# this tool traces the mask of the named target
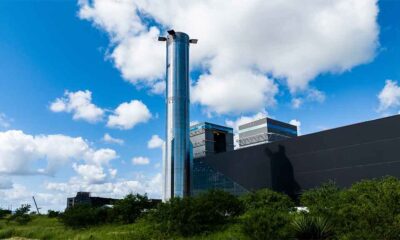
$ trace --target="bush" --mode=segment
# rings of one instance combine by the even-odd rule
[[[246,213],[242,220],[242,232],[252,239],[277,239],[275,240],[290,238],[290,213],[294,208],[294,203],[287,195],[275,192],[268,189],[264,189],[256,192],[246,194],[240,198],[244,205],[246,210]]]
[[[309,209],[309,213],[315,217],[323,217],[333,225],[334,235],[342,239],[400,239],[400,181],[393,177],[386,177],[380,179],[366,180],[356,183],[349,189],[340,190],[332,183],[325,184],[319,188],[313,189],[302,194],[301,203]]]
[[[188,236],[213,231],[225,224],[242,212],[242,206],[239,200],[234,196],[225,192],[217,190],[212,190],[195,197],[173,198],[168,201],[168,202],[160,204],[156,210],[151,215],[151,221],[155,222],[156,229],[169,235],[177,235]]]
[[[290,216],[288,211],[287,211],[265,207],[266,208],[261,208],[253,209],[246,213],[243,218],[242,225],[242,229],[243,233],[247,235],[251,239],[259,240],[272,239],[276,240],[287,239],[292,235],[290,229]]]
[[[82,205],[78,205],[68,209],[60,216],[60,219],[63,223],[65,225],[72,228],[83,228],[95,225],[103,224],[107,222],[109,214],[109,209],[103,208],[94,208],[88,205]]]
[[[21,207],[16,209],[14,214],[9,218],[10,221],[14,221],[21,225],[24,225],[28,223],[31,219],[29,213],[31,206],[27,204],[28,205],[21,205]]]
[[[4,218],[9,215],[11,214],[11,210],[1,209],[0,207],[0,219]]]
[[[287,195],[280,193],[267,189],[263,189],[256,192],[249,193],[245,195],[240,198],[243,203],[246,210],[247,211],[255,209],[268,208],[277,209],[287,211],[294,210],[294,203]]]
[[[207,212],[211,216],[212,214],[215,218],[212,224],[217,224],[224,223],[228,219],[232,217],[238,216],[244,212],[244,206],[242,202],[235,196],[227,192],[220,190],[211,190],[200,194],[195,198],[197,202],[196,202],[200,211],[203,210]]]
[[[142,195],[138,194],[134,195],[130,194],[123,199],[116,202],[112,210],[111,218],[115,221],[125,223],[132,223],[136,221],[143,213],[149,210],[152,206],[148,199],[147,195]]]
[[[367,180],[354,184],[351,188],[342,192],[340,198],[340,206],[337,211],[338,219],[337,224],[338,230],[341,235],[350,239],[358,238],[359,239],[400,239],[400,181],[393,177],[388,177],[380,179]]]
[[[327,239],[333,235],[333,229],[331,224],[326,218],[322,217],[316,217],[311,215],[307,213],[300,213],[294,217],[292,223],[292,227],[294,232],[294,236],[299,240],[308,240],[312,239],[317,240],[322,240]]]
[[[55,218],[60,216],[60,212],[59,211],[49,210],[48,211],[47,216],[50,218]]]
[[[340,205],[340,195],[341,191],[334,182],[327,182],[329,183],[322,184],[321,187],[311,189],[305,192],[301,195],[300,202],[302,206],[306,206],[311,214],[318,216],[321,216],[325,218],[331,219],[335,217],[337,212],[337,209]]]

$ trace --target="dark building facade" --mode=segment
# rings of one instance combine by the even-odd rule
[[[67,198],[67,209],[75,206],[81,204],[89,205],[95,207],[100,207],[106,205],[112,205],[118,200],[116,199],[108,198],[96,197],[92,197],[90,193],[91,192],[77,192],[77,195],[74,197]]]
[[[247,147],[276,141],[285,140],[292,137],[296,137],[298,135],[296,126],[281,121],[275,120],[267,117],[260,119],[238,126],[239,134],[239,147]]]
[[[190,138],[193,148],[193,157],[196,158],[208,156],[223,152],[232,151],[234,150],[233,129],[228,127],[223,126],[206,122],[191,125],[190,130]]]
[[[340,187],[347,187],[356,182],[364,179],[379,178],[387,175],[400,177],[400,115],[386,118],[365,122],[275,142],[250,147],[197,159],[199,164],[193,166],[193,194],[212,188],[221,188],[238,195],[242,192],[257,190],[264,188],[268,188],[295,196],[299,194],[304,190],[319,186],[323,183],[333,180]],[[240,185],[241,191],[236,191]]]

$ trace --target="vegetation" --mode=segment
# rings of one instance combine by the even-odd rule
[[[295,216],[292,221],[292,227],[295,238],[300,240],[321,239],[329,239],[333,234],[333,230],[332,226],[330,222],[327,218],[319,216],[313,216],[307,213],[303,212]]]
[[[112,216],[111,217],[113,221],[118,222],[124,223],[126,224],[135,222],[142,214],[149,210],[152,206],[148,199],[147,195],[142,195],[138,194],[134,195],[130,194],[123,199],[116,202],[111,212]]]
[[[154,211],[152,213],[148,219],[148,222],[154,224],[155,229],[165,234],[173,236],[189,236],[203,233],[207,233],[219,229],[231,221],[237,216],[242,213],[242,203],[234,196],[225,192],[217,190],[214,190],[201,194],[197,197],[174,198],[167,202],[159,204],[158,208]]]
[[[220,240],[229,239],[248,240],[252,239],[329,240],[383,239],[387,240],[400,239],[400,182],[397,178],[387,177],[380,179],[362,181],[346,189],[338,189],[334,183],[327,183],[318,188],[304,192],[300,198],[300,205],[308,207],[303,211],[299,211],[294,208],[295,204],[288,196],[268,190],[263,190],[245,195],[239,198],[224,192],[215,190],[207,192],[195,197],[181,198],[174,198],[167,202],[161,203],[155,208],[148,204],[147,196],[135,195],[129,195],[115,204],[114,208],[93,208],[83,205],[69,209],[62,214],[50,210],[48,216],[28,216],[29,209],[21,208],[13,215],[7,215],[0,219],[0,239],[16,236],[37,239],[199,239],[216,239]],[[32,220],[25,224],[16,220],[18,216],[27,216]]]
[[[47,216],[50,218],[60,217],[61,215],[62,214],[58,211],[50,210],[48,210]]]
[[[11,214],[11,211],[10,210],[2,209],[0,207],[0,219],[2,219]]]
[[[9,221],[14,221],[21,225],[25,225],[26,224],[31,220],[29,213],[31,206],[29,205],[22,205],[21,207],[16,209],[14,214],[9,217],[8,220]]]
[[[76,228],[86,228],[92,226],[99,225],[107,223],[108,217],[108,209],[104,208],[94,208],[88,205],[84,205],[82,204],[66,210],[60,217],[61,222],[67,227]]]

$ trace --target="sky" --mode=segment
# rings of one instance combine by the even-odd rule
[[[91,191],[92,195],[118,198],[130,193],[148,193],[149,197],[160,198],[162,186],[162,157],[165,134],[165,44],[157,42],[157,37],[165,34],[168,29],[187,32],[191,38],[199,39],[198,45],[190,45],[191,122],[207,121],[232,127],[236,130],[238,125],[266,116],[298,125],[302,135],[373,119],[399,114],[400,107],[400,1],[392,0],[306,0],[301,2],[293,0],[251,0],[247,1],[195,0],[63,0],[20,1],[2,0],[0,4],[0,208],[14,208],[23,203],[32,204],[33,195],[42,209],[64,210],[67,197],[74,196],[77,191]]]

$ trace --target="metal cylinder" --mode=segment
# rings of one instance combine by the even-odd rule
[[[189,88],[189,35],[179,32],[168,33],[167,40],[167,58],[166,81],[166,107],[167,111],[166,118],[166,147],[164,167],[165,184],[164,185],[164,201],[172,197],[182,197],[190,195],[190,170],[191,163],[189,127],[189,109],[190,105]]]

